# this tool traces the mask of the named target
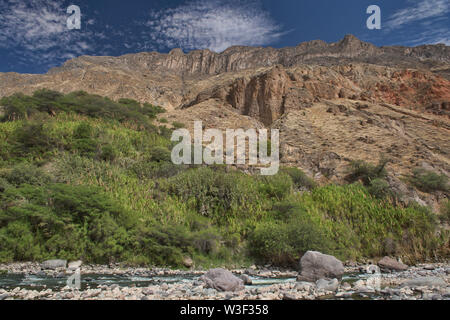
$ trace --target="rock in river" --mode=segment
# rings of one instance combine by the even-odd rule
[[[307,281],[314,282],[320,279],[328,278],[329,279],[337,278],[340,279],[344,272],[344,267],[342,262],[333,256],[320,253],[316,251],[307,251],[303,256],[300,261],[300,273],[297,280],[303,281]]]
[[[204,275],[199,279],[205,282],[207,288],[213,288],[219,291],[239,291],[244,289],[244,284],[242,280],[235,276],[229,271],[221,268],[218,268],[210,270]]]

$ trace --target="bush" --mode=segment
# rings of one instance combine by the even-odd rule
[[[252,255],[260,261],[264,263],[268,263],[281,266],[296,267],[301,256],[308,250],[315,250],[323,252],[330,252],[331,247],[331,243],[324,231],[318,224],[314,222],[304,210],[297,205],[286,203],[280,207],[284,212],[274,221],[266,222],[259,224],[251,235],[249,241],[249,248]]]
[[[414,170],[411,179],[412,184],[422,191],[427,192],[442,191],[447,192],[449,191],[448,178],[446,175],[442,174],[440,175],[434,172],[425,170],[425,169],[418,168]]]
[[[32,185],[41,186],[48,184],[51,180],[51,177],[39,168],[33,165],[25,163],[21,163],[23,164],[18,164],[13,167],[10,172],[2,174],[3,176],[8,182],[10,184],[17,186],[24,184],[28,184]]]
[[[306,175],[304,172],[297,168],[293,167],[289,167],[287,168],[283,168],[280,170],[290,176],[292,180],[295,187],[295,188],[300,189],[298,190],[303,189],[310,190],[316,187],[316,184],[314,180]]]
[[[150,151],[150,160],[156,162],[170,162],[171,160],[171,151],[164,147],[158,146],[151,148]]]
[[[283,173],[279,173],[272,176],[261,176],[259,179],[260,183],[259,184],[259,191],[269,197],[269,198],[273,198],[278,200],[282,199],[291,193],[292,189],[292,180],[289,175]]]
[[[38,156],[42,156],[49,152],[57,147],[58,143],[54,138],[47,134],[47,131],[44,127],[44,123],[26,123],[21,127],[17,128],[13,135],[14,135],[15,145],[16,154],[23,156],[27,156],[31,154]]]
[[[441,212],[440,219],[443,223],[444,222],[450,223],[450,200],[446,200],[441,205],[440,214]]]
[[[101,152],[100,156],[101,160],[108,161],[114,161],[117,157],[118,153],[116,149],[111,145],[107,144],[109,145],[106,145],[101,148]]]
[[[74,139],[88,139],[93,137],[94,131],[94,130],[90,124],[86,122],[83,122],[79,125],[78,125],[74,131],[73,136]]]
[[[370,181],[370,185],[367,188],[369,193],[376,198],[381,199],[387,198],[391,198],[395,195],[394,194],[391,189],[389,184],[386,180],[377,178]]]
[[[388,159],[381,159],[378,164],[379,165],[374,165],[361,160],[351,161],[349,172],[346,177],[346,180],[352,183],[352,182],[361,181],[365,186],[369,186],[372,180],[377,179],[383,179],[386,177],[387,173],[385,168],[388,162]]]

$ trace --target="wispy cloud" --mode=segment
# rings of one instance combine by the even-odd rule
[[[209,49],[220,52],[233,45],[266,45],[277,41],[284,33],[281,27],[272,20],[268,13],[262,10],[257,2],[213,0],[214,1],[197,1],[182,5],[173,9],[151,13],[150,20],[145,23],[148,28],[144,35],[148,37],[147,43],[151,43],[157,49],[179,47],[185,49]]]
[[[403,9],[399,10],[390,16],[387,22],[388,28],[394,29],[415,22],[421,21],[432,18],[436,18],[444,16],[450,12],[450,2],[447,0],[410,0],[411,6]]]
[[[409,6],[395,12],[387,18],[385,25],[385,32],[402,34],[403,44],[408,45],[433,44],[442,43],[450,45],[450,29],[448,19],[448,15],[450,12],[450,2],[447,0],[408,0]]]
[[[53,65],[68,58],[91,52],[93,51],[92,32],[81,30],[69,30],[67,27],[67,11],[68,4],[63,1],[39,0],[28,1],[18,0],[5,0],[0,2],[0,47],[13,49],[20,60],[30,62],[38,62],[42,64],[48,63]],[[84,25],[94,24],[94,20],[90,19]]]

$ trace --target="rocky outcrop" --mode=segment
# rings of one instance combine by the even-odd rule
[[[307,281],[314,282],[321,279],[326,279],[341,278],[344,273],[344,267],[341,261],[333,256],[320,253],[316,251],[307,251],[302,257],[300,261],[300,273],[297,280],[302,281]],[[328,288],[328,283],[323,286]]]

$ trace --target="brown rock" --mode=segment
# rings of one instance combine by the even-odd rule
[[[378,266],[383,269],[385,269],[397,271],[403,271],[408,269],[408,266],[398,261],[387,256],[385,256],[385,257],[378,261]]]

